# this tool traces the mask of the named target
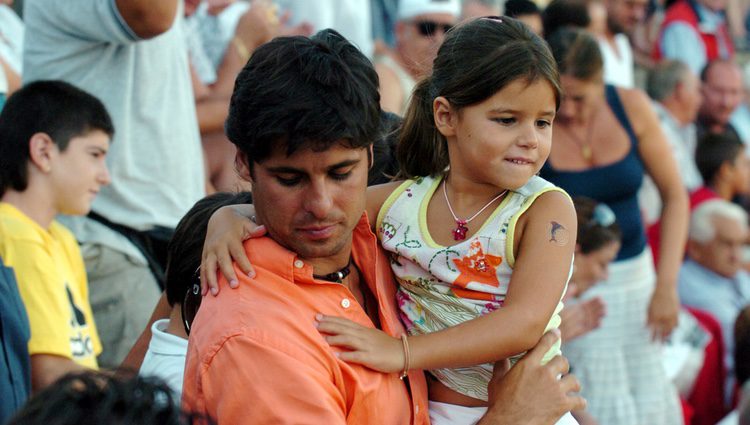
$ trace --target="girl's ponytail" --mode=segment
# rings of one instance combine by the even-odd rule
[[[400,168],[398,178],[405,179],[440,174],[449,164],[449,159],[446,140],[434,125],[433,110],[432,79],[428,77],[421,80],[415,87],[403,122],[396,153]]]

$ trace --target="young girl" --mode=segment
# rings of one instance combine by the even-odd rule
[[[317,316],[318,326],[330,344],[350,349],[339,357],[384,372],[404,372],[409,369],[429,369],[432,423],[474,423],[482,416],[487,398],[487,384],[492,375],[492,362],[518,355],[535,345],[545,330],[559,326],[560,301],[569,276],[575,244],[576,218],[570,198],[560,189],[536,176],[550,153],[553,120],[560,100],[557,70],[547,45],[517,20],[502,18],[481,18],[462,24],[448,33],[434,63],[433,74],[417,85],[405,118],[397,154],[406,181],[374,187],[368,194],[368,217],[377,217],[375,229],[383,247],[391,254],[392,269],[400,285],[397,297],[410,337],[397,340],[376,329],[362,327],[339,317]],[[545,360],[559,353],[558,343]],[[576,423],[568,413],[562,423]]]

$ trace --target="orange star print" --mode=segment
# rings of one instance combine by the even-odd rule
[[[486,300],[494,300],[494,295],[460,288],[466,288],[469,283],[474,282],[498,287],[499,283],[497,279],[496,271],[496,267],[502,263],[502,257],[484,253],[482,246],[479,240],[472,240],[468,255],[463,258],[452,260],[458,269],[460,274],[453,283],[456,287],[452,288],[452,291],[456,296],[464,298]]]

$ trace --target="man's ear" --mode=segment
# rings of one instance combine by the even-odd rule
[[[49,135],[45,133],[34,133],[29,140],[29,156],[31,164],[32,164],[43,173],[48,173],[52,168],[52,159],[58,150],[57,146]]]
[[[580,254],[581,252],[581,245],[577,243],[576,242],[574,253],[576,254]]]
[[[251,167],[249,163],[249,160],[244,152],[237,150],[234,161],[236,170],[239,176],[244,180],[248,181],[252,183],[252,178]]]
[[[455,135],[455,128],[457,115],[455,110],[444,96],[438,96],[433,102],[433,116],[436,127],[441,134],[445,137],[447,137]]]
[[[688,239],[686,246],[686,252],[689,258],[693,259],[694,261],[699,262],[702,260],[702,245],[696,241]]]

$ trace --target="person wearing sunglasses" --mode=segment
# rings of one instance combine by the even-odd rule
[[[201,302],[199,270],[203,244],[209,219],[216,210],[224,206],[247,202],[251,202],[251,195],[247,192],[234,193],[219,192],[206,197],[198,201],[179,222],[167,248],[167,265],[165,277],[166,297],[171,309],[169,317],[155,321],[151,326],[151,336],[149,346],[139,372],[143,376],[156,376],[164,380],[174,392],[178,399],[182,392],[183,377],[191,323],[197,312]]]
[[[391,51],[376,52],[373,60],[380,82],[381,105],[384,110],[402,115],[405,113],[410,95],[417,81],[423,76],[430,73],[433,61],[447,31],[458,22],[462,3],[458,0],[400,0],[398,7],[395,27],[396,47]]]

